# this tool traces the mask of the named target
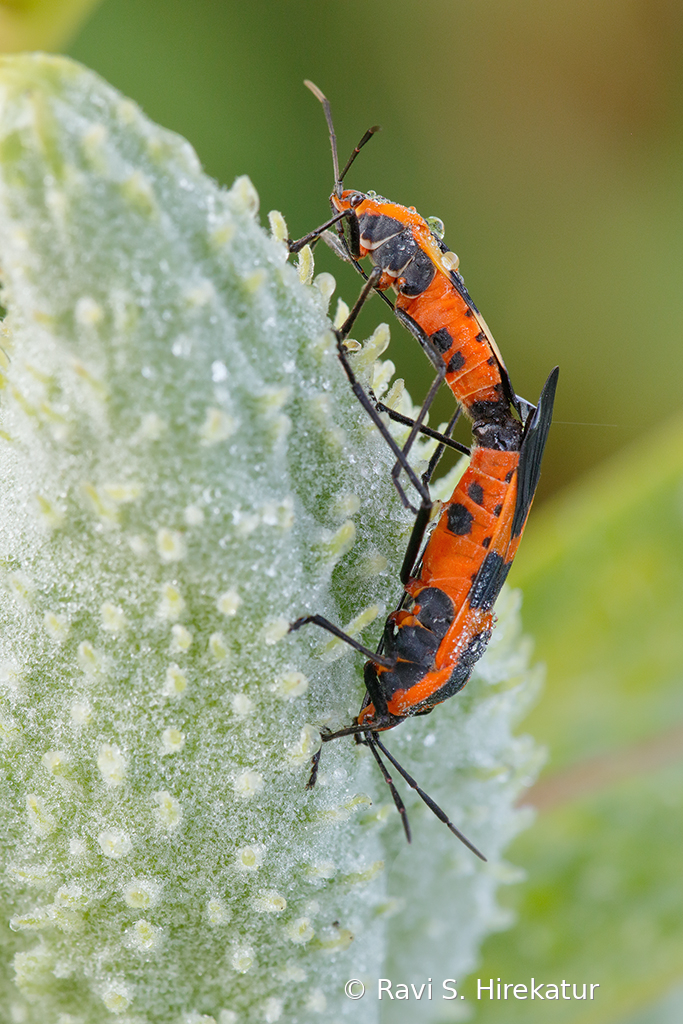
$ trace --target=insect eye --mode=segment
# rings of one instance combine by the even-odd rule
[[[364,194],[360,193],[355,193],[349,197],[349,201],[351,208],[355,208],[359,206],[366,198]]]

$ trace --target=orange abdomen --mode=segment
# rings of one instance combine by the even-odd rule
[[[504,394],[500,368],[485,333],[481,328],[470,307],[442,274],[437,274],[429,287],[416,298],[397,297],[396,306],[406,312],[425,331],[441,354],[447,369],[446,380],[454,395],[470,415],[473,406],[479,403],[499,403]]]
[[[442,511],[425,549],[418,577],[408,582],[407,589],[415,599],[423,587],[438,587],[454,600],[456,616],[469,594],[474,578],[488,555],[495,551],[507,561],[511,524],[516,502],[516,470],[519,463],[519,452],[507,452],[484,448],[474,448],[469,466]]]

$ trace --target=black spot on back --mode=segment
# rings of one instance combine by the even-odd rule
[[[453,343],[453,338],[447,328],[441,328],[429,336],[431,341],[438,352],[442,354],[448,351],[451,347]]]
[[[381,673],[380,682],[382,690],[382,694],[386,701],[390,700],[396,691],[403,690],[408,690],[423,679],[429,669],[425,666],[411,662],[400,661],[393,670]]]
[[[501,515],[502,509],[502,504],[500,504],[495,507],[493,511],[493,515],[497,517]]]
[[[404,626],[398,629],[390,620],[385,626],[383,647],[386,655],[397,659],[397,664],[393,670],[381,673],[380,682],[384,694],[389,699],[396,690],[409,689],[424,678],[433,666],[434,658],[439,646],[441,638],[435,633],[421,625]]]
[[[457,350],[451,358],[447,367],[447,372],[452,373],[456,372],[464,366],[466,361],[460,350]]]
[[[478,505],[482,505],[484,496],[484,492],[482,486],[474,480],[473,482],[469,484],[467,491],[469,497]]]
[[[491,535],[486,537],[482,539],[482,545],[486,550],[489,547],[492,539]]]
[[[470,510],[460,503],[454,503],[448,507],[447,515],[449,531],[454,535],[463,536],[468,535],[471,531],[474,517]]]
[[[426,666],[431,664],[439,644],[439,638],[430,630],[421,626],[401,626],[394,648],[394,653],[401,659],[414,664],[419,665],[423,674]]]

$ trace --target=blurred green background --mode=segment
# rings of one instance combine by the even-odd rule
[[[447,242],[459,253],[465,281],[499,342],[517,391],[533,401],[552,365],[561,365],[560,387],[539,497],[512,579],[525,589],[525,621],[548,668],[547,691],[526,726],[552,749],[548,770],[532,796],[541,813],[537,825],[517,841],[509,858],[527,869],[528,882],[511,888],[507,901],[519,915],[518,925],[487,942],[479,976],[524,984],[528,979],[601,983],[596,1002],[476,1004],[478,1022],[548,1021],[665,1024],[683,1019],[683,891],[681,886],[683,782],[683,452],[681,328],[683,324],[683,6],[679,0],[576,0],[571,5],[530,0],[399,0],[393,5],[302,0],[103,0],[66,44],[66,52],[93,68],[141,105],[149,116],[189,138],[208,172],[224,184],[248,172],[261,196],[263,211],[283,211],[296,237],[326,218],[333,174],[323,114],[301,79],[312,78],[331,99],[343,160],[367,126],[379,122],[384,130],[363,152],[347,181],[444,219]],[[429,367],[413,341],[393,322],[391,356],[416,399],[429,385]],[[358,294],[358,277],[321,246],[316,252],[318,269],[331,270],[348,302]],[[359,335],[388,316],[378,301],[368,303]],[[59,47],[71,27],[37,37],[40,45]],[[75,4],[34,0],[26,9],[71,7]],[[445,394],[434,418],[445,418],[451,407]]]

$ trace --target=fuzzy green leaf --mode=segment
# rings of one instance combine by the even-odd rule
[[[391,748],[491,859],[483,866],[423,807],[408,799],[416,842],[407,849],[395,809],[366,749],[348,740],[326,746],[315,791],[304,788],[320,725],[345,726],[358,709],[363,690],[360,658],[313,628],[287,636],[288,622],[310,611],[344,624],[360,615],[366,643],[376,642],[384,613],[400,596],[397,573],[411,520],[391,490],[389,453],[349,391],[324,312],[334,283],[328,274],[302,285],[283,245],[257,225],[257,194],[245,178],[225,192],[204,176],[188,143],[148,122],[138,108],[89,72],[63,59],[38,56],[0,60],[0,238],[5,306],[0,435],[3,470],[0,562],[3,900],[1,1005],[4,1019],[23,1022],[178,1024],[379,1019],[378,1000],[346,1001],[343,982],[357,977],[372,987],[385,972],[463,972],[473,967],[482,935],[503,923],[494,892],[515,874],[500,861],[501,850],[528,817],[511,806],[539,762],[533,742],[510,733],[538,682],[519,631],[518,598],[506,591],[494,643],[467,692],[430,718],[409,722],[388,738]],[[389,332],[379,329],[356,363],[381,395],[394,368],[375,363]]]

